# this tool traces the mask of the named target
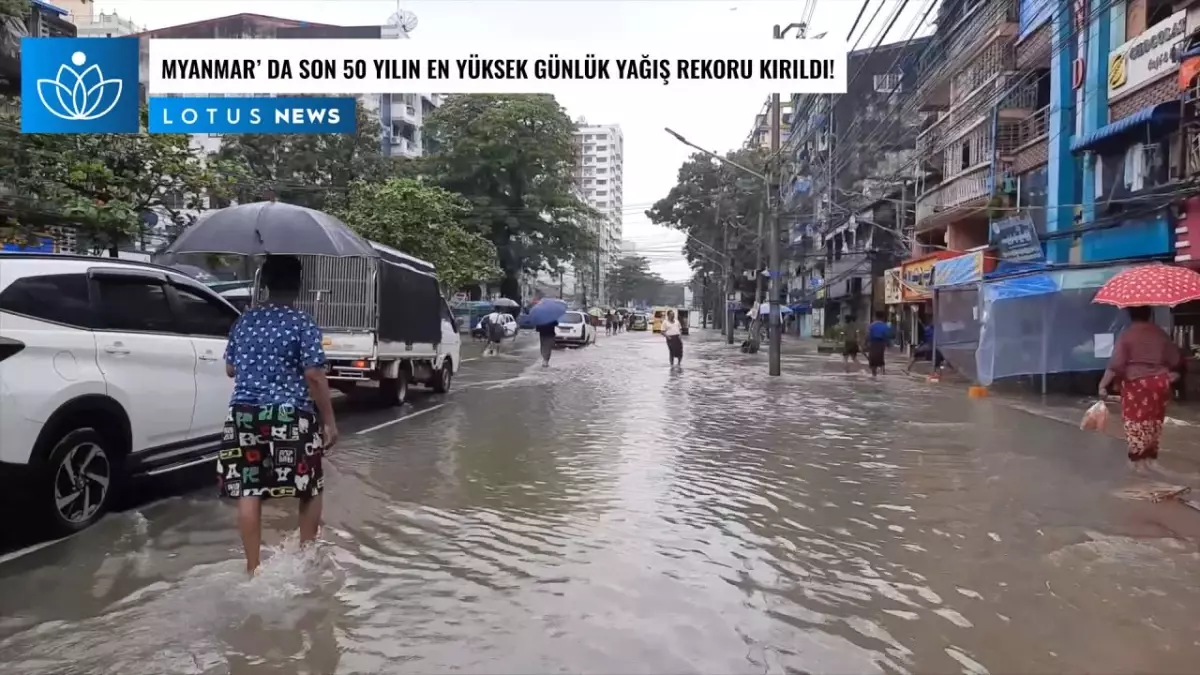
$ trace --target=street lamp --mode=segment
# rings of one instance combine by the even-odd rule
[[[778,212],[773,212],[771,222],[771,234],[768,240],[770,247],[769,327],[769,376],[780,376],[781,328],[779,297],[779,272],[780,264],[778,246]],[[680,134],[669,128],[665,128],[666,132],[683,144],[711,158],[740,170],[763,181],[765,185],[764,192],[767,207],[771,208],[772,179],[768,176],[748,168],[734,161],[692,143]],[[774,154],[778,154],[778,124],[773,129],[773,142]],[[763,214],[760,210],[759,219],[759,250],[761,255],[761,240],[763,236]],[[773,110],[778,110],[777,98]],[[732,342],[732,330],[728,334]],[[778,199],[773,204],[778,208]],[[759,302],[757,290],[755,300]]]
[[[769,178],[766,176],[718,154],[701,147],[689,141],[680,134],[674,131],[669,128],[665,128],[665,131],[683,144],[694,149],[711,158],[715,159],[720,162],[732,166],[761,180],[769,184]]]

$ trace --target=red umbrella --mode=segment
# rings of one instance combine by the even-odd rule
[[[1112,277],[1098,292],[1093,302],[1121,307],[1144,306],[1165,306],[1172,307],[1191,301],[1200,299],[1200,274],[1187,268],[1160,264],[1153,264],[1128,269]]]

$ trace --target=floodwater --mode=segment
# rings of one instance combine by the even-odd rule
[[[218,502],[212,489],[192,489],[111,516],[81,535],[0,563],[0,659],[5,673],[25,675],[197,673],[835,673],[1196,672],[1200,554],[1175,523],[1200,519],[1182,506],[1123,500],[1116,494],[1128,485],[1120,442],[901,375],[847,375],[826,356],[785,356],[783,378],[767,378],[764,354],[746,357],[699,331],[687,338],[684,369],[671,371],[661,337],[635,333],[605,338],[587,349],[556,352],[550,369],[540,368],[529,339],[508,354],[467,364],[453,394],[400,411],[356,410],[342,419],[344,442],[329,458],[326,524],[319,547],[300,553],[285,531],[296,522],[291,503],[265,509],[270,550],[260,576],[246,580],[230,505]]]

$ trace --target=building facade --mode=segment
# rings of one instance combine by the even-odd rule
[[[575,182],[584,201],[600,215],[588,227],[596,238],[597,248],[594,261],[582,261],[577,263],[575,271],[578,283],[591,291],[587,301],[592,304],[604,304],[608,302],[607,275],[620,256],[623,230],[623,135],[619,125],[590,125],[580,119],[574,135],[576,162],[574,173]]]
[[[801,318],[795,324],[805,334],[822,335],[846,316],[862,321],[884,306],[883,273],[907,254],[905,235],[900,234],[912,226],[912,180],[917,136],[926,113],[906,111],[919,60],[930,40],[918,39],[850,53],[848,71],[858,73],[845,96],[803,95],[793,96],[791,133],[784,147],[791,165],[780,191],[785,213],[790,214],[790,264],[787,299]]]
[[[931,275],[933,301],[927,304],[939,347],[954,366],[984,385],[1005,377],[1039,375],[1042,387],[1069,373],[1098,373],[1104,366],[1110,337],[1122,329],[1124,314],[1089,302],[1101,284],[1126,266],[1153,261],[1192,264],[1190,250],[1200,222],[1195,176],[1200,173],[1200,120],[1195,114],[1196,72],[1200,71],[1200,10],[1192,1],[1128,0],[979,0],[943,3],[936,42],[919,95],[920,106],[938,111],[938,119],[921,133],[919,148],[925,171],[918,184],[913,265],[937,251]],[[1181,345],[1191,346],[1200,307],[1177,307],[1171,320]]]

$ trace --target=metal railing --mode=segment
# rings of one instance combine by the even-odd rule
[[[1048,118],[1049,106],[1047,105],[1037,110],[1020,122],[1019,145],[1026,145],[1046,137],[1048,134]]]
[[[988,179],[990,168],[989,164],[981,164],[957,175],[950,177],[936,187],[929,190],[916,199],[916,227],[919,232],[923,227],[923,223],[931,216],[962,205],[988,194]]]

